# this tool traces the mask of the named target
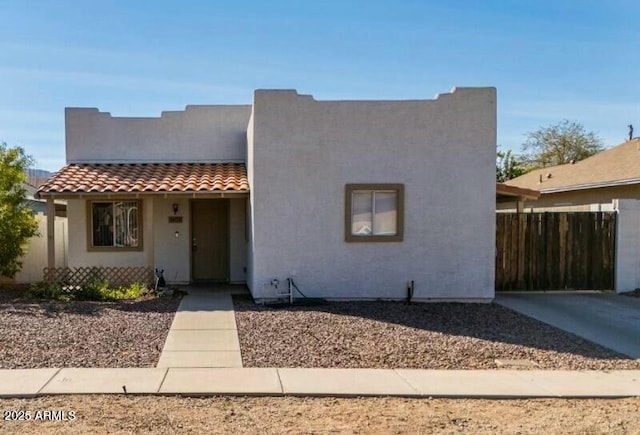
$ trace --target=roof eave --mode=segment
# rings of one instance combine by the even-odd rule
[[[524,198],[526,199],[535,200],[539,198],[540,192],[536,190],[508,185],[501,183],[496,183],[496,194],[504,196]]]
[[[212,198],[245,197],[249,195],[250,190],[228,190],[226,191],[216,190],[214,191],[151,191],[129,192],[37,192],[37,198],[48,199],[46,198],[63,199],[78,199],[98,197],[113,198],[124,197],[133,198],[138,198],[142,196],[159,196],[170,197],[179,196],[191,198],[197,198],[207,197]]]
[[[598,182],[594,183],[588,183],[577,185],[555,187],[553,188],[543,188],[539,190],[543,194],[558,193],[571,191],[578,190],[584,190],[598,188],[612,187],[630,185],[636,184],[640,184],[640,178],[634,178],[630,179]]]

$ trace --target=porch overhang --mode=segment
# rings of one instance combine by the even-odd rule
[[[139,198],[145,196],[151,196],[201,198],[237,198],[249,196],[249,186],[246,169],[244,163],[136,163],[134,164],[69,164],[64,167],[39,188],[34,197],[39,198],[76,199],[106,198],[110,199],[125,198]]]
[[[56,200],[83,199],[89,200],[96,199],[110,200],[129,199],[137,199],[153,197],[170,198],[207,199],[222,199],[245,198],[249,198],[249,191],[219,191],[217,192],[156,192],[114,193],[44,193],[38,196],[43,199],[52,198]]]
[[[514,203],[518,213],[524,212],[525,200],[537,200],[540,196],[540,192],[531,189],[521,188],[500,183],[496,183],[496,204],[510,203]]]
[[[535,190],[517,187],[500,183],[496,183],[496,199],[498,202],[520,200],[537,200],[540,196],[540,192]]]

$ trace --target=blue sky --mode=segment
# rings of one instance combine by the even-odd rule
[[[36,158],[39,169],[58,170],[64,163],[64,106],[97,107],[116,116],[158,116],[162,110],[181,110],[188,104],[249,104],[255,88],[293,88],[321,99],[405,99],[430,98],[455,86],[495,86],[498,90],[498,145],[518,152],[527,132],[567,119],[583,123],[588,130],[597,131],[607,147],[623,142],[629,122],[640,132],[640,2],[619,0],[545,1],[486,0],[398,1],[160,1],[74,1],[0,0],[0,141],[22,146]]]

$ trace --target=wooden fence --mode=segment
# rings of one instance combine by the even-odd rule
[[[545,213],[496,213],[496,291],[517,290],[556,290],[575,289],[614,290],[616,212],[549,212]]]

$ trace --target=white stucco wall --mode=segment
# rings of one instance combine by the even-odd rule
[[[253,238],[253,213],[251,204],[252,200],[250,196],[245,203],[246,219],[245,224],[247,227],[246,260],[246,283],[249,289],[253,292],[253,284],[254,280],[253,276],[254,251]],[[254,124],[253,105],[252,110],[247,128],[247,159],[246,161],[247,173],[250,189],[254,186],[253,172],[254,152]]]
[[[135,251],[92,252],[87,250],[87,233],[86,200],[68,199],[67,206],[69,229],[68,239],[69,243],[68,263],[69,267],[115,266],[145,267],[154,265],[153,258],[154,247],[153,226],[153,201],[148,197],[143,199],[143,219],[144,223],[143,236],[143,250]]]
[[[613,200],[613,207],[618,213],[617,219],[616,252],[615,288],[617,293],[632,291],[640,287],[640,230],[640,200],[630,199]]]
[[[248,142],[253,250],[250,254],[252,294],[258,299],[275,297],[275,290],[267,284],[274,277],[284,283],[287,277],[293,277],[306,295],[333,298],[405,298],[407,281],[415,280],[415,299],[447,299],[488,300],[494,296],[496,98],[495,88],[459,88],[434,100],[398,101],[318,101],[291,91],[256,91],[254,98],[252,137]],[[398,243],[345,243],[344,238],[344,189],[346,183],[403,183],[405,187],[405,241]]]
[[[65,112],[66,120],[66,154],[68,163],[93,162],[180,162],[231,161],[244,160],[246,156],[246,129],[251,109],[247,104],[236,106],[187,106],[185,111],[165,112],[158,118],[119,118],[93,108],[67,108]]]

